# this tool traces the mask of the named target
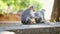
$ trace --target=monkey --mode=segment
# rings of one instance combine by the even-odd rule
[[[44,14],[45,10],[46,9],[41,9],[43,10],[39,10],[39,11],[35,13],[35,17],[36,23],[44,23],[45,17],[44,16],[45,12]]]
[[[34,17],[35,17],[34,12],[34,8],[36,7],[32,6],[30,7],[23,12],[21,18],[22,23],[25,24],[32,24],[34,22],[31,22],[35,20]]]

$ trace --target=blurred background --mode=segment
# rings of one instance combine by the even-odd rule
[[[38,11],[38,10],[45,9],[47,11],[45,12],[45,18],[47,21],[51,21],[51,22],[59,22],[60,21],[60,18],[59,18],[59,10],[58,10],[59,8],[57,6],[59,6],[59,2],[58,2],[59,0],[0,0],[0,21],[20,21],[21,18],[16,18],[21,15],[18,15],[18,13],[17,12],[19,12],[20,11],[20,14],[21,14],[21,12],[22,12],[27,9],[27,8],[32,5],[35,5],[36,8],[35,8],[35,11]],[[16,13],[17,13],[17,14]],[[17,16],[17,17],[16,16]]]

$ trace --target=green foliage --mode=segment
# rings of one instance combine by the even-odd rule
[[[36,6],[35,10],[36,8],[36,11],[43,8],[43,4],[39,2],[41,1],[39,0],[0,0],[0,9],[3,10],[6,6],[11,7],[9,6],[14,6],[13,9],[14,7],[15,11],[19,11],[17,10],[22,9],[24,10],[30,6],[31,5],[35,5]],[[1,12],[1,11],[0,10],[0,12]]]

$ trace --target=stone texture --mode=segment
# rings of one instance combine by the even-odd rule
[[[60,34],[60,27],[54,27],[52,28],[40,28],[32,29],[28,29],[16,30],[9,30],[15,32],[17,34]]]

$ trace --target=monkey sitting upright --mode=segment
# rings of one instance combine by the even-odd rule
[[[31,7],[27,9],[22,13],[21,20],[23,24],[32,24],[35,23],[31,21],[35,21],[34,16],[35,18],[34,12],[34,8],[36,7],[32,6]]]

